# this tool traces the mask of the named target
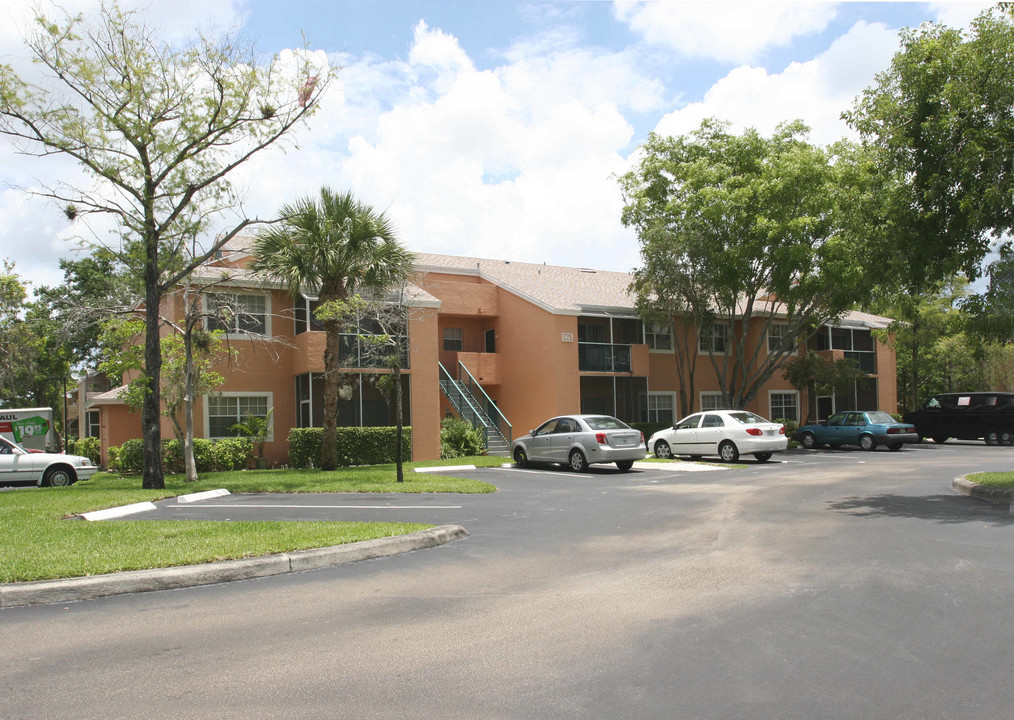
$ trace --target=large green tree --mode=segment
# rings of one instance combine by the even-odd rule
[[[107,2],[91,18],[66,14],[57,20],[40,13],[25,43],[38,70],[26,81],[9,65],[0,65],[0,132],[11,140],[18,151],[36,156],[61,155],[75,159],[86,172],[87,179],[77,186],[62,182],[36,192],[62,204],[69,219],[96,214],[112,220],[114,242],[108,246],[142,282],[145,320],[144,368],[146,388],[141,420],[144,440],[143,488],[164,488],[161,454],[159,314],[164,294],[252,222],[242,212],[240,199],[227,177],[251,157],[279,140],[312,111],[335,71],[326,58],[305,52],[265,65],[233,36],[214,38],[198,34],[186,44],[171,44],[145,23],[142,15]],[[188,258],[183,250],[200,237],[204,252]]]
[[[864,92],[844,117],[861,135],[863,142],[875,153],[882,182],[883,215],[870,217],[875,225],[889,228],[881,258],[915,293],[960,271],[973,280],[980,274],[982,261],[996,244],[1007,245],[1014,218],[1014,64],[1014,22],[1009,15],[991,9],[978,16],[967,32],[932,23],[901,32],[901,47],[892,60],[890,68],[877,76],[876,84]]]
[[[703,343],[728,406],[744,407],[795,350],[818,327],[868,299],[879,278],[880,263],[872,262],[871,239],[858,221],[873,197],[866,183],[865,156],[844,143],[829,151],[806,142],[807,128],[798,122],[782,125],[768,138],[751,129],[737,135],[729,132],[726,124],[706,120],[696,132],[680,137],[651,136],[641,150],[638,166],[620,179],[626,202],[622,222],[638,231],[643,263],[633,285],[647,320],[675,320],[675,344],[682,398],[695,396],[687,381],[697,360],[699,334],[712,337]]]
[[[321,305],[331,303],[347,303],[357,292],[368,293],[398,286],[412,269],[413,255],[397,241],[393,227],[387,216],[359,200],[349,191],[338,193],[324,186],[316,198],[308,197],[281,208],[281,222],[259,232],[252,248],[251,269],[286,285],[293,297],[299,298],[302,293],[315,294]],[[337,417],[341,369],[339,355],[343,313],[334,313],[322,318],[325,334],[324,366],[325,370],[322,451],[321,463],[324,470],[337,468]]]

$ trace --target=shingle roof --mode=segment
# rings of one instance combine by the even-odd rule
[[[424,253],[416,253],[417,268],[425,271],[458,273],[475,275],[533,302],[553,312],[561,314],[576,314],[589,309],[612,309],[633,311],[633,298],[627,290],[633,278],[630,273],[590,269]]]
[[[608,310],[633,314],[635,305],[634,298],[628,289],[634,277],[631,273],[446,255],[417,253],[417,268],[422,271],[458,273],[478,276],[502,288],[557,314],[577,314],[597,310]],[[838,324],[871,328],[887,328],[891,319],[862,312],[854,311],[845,314]],[[764,303],[756,304],[755,311],[763,311]],[[781,314],[775,308],[774,315]]]

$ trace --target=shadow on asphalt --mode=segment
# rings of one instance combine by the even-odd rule
[[[1007,504],[992,504],[980,499],[956,495],[938,495],[921,497],[894,495],[877,495],[863,498],[855,497],[829,503],[830,508],[836,511],[867,518],[886,517],[914,518],[949,524],[988,520],[995,523],[1014,524],[1014,515]]]

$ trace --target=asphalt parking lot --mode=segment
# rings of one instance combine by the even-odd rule
[[[1014,470],[1014,448],[948,443],[907,448],[901,452],[847,450],[786,453],[770,463],[692,473],[647,469],[623,474],[605,466],[579,475],[564,471],[488,469],[463,472],[496,484],[500,491],[485,495],[275,497],[279,504],[316,506],[263,508],[262,497],[246,496],[179,511],[160,506],[157,513],[245,518],[247,513],[361,513],[461,523],[470,536],[439,547],[336,567],[232,583],[0,611],[4,662],[0,667],[0,717],[203,717],[680,718],[1003,718],[1014,709],[1009,670],[1014,662],[1010,599],[1014,592],[1014,518],[1009,509],[958,495],[949,488],[954,476],[973,470]]]

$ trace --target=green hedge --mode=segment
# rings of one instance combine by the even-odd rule
[[[98,465],[100,460],[101,442],[99,438],[95,437],[85,437],[74,440],[73,438],[68,441],[68,453],[88,457],[94,464]]]
[[[487,443],[486,431],[476,427],[466,420],[458,417],[450,417],[442,420],[441,425],[441,458],[446,459],[475,456],[483,454]]]
[[[395,462],[397,435],[397,430],[393,427],[338,427],[337,431],[338,463],[343,466],[386,464]],[[290,467],[307,468],[320,466],[321,448],[323,428],[293,428],[288,435]],[[406,460],[411,458],[411,428],[406,426],[403,430],[403,456]]]
[[[252,442],[247,438],[228,438],[213,441],[201,438],[194,438],[194,456],[197,472],[201,473],[245,469],[252,454]],[[143,441],[139,439],[131,439],[120,446],[109,448],[109,470],[123,475],[138,474],[143,471]],[[184,469],[182,443],[175,439],[163,440],[163,471],[170,473],[182,473]]]
[[[633,422],[628,424],[633,428],[639,430],[643,433],[646,442],[651,436],[651,435],[660,430],[672,427],[672,423],[646,422]]]

